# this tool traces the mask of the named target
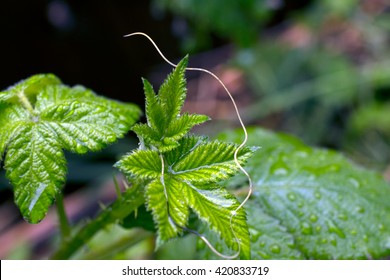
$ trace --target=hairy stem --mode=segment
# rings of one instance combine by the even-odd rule
[[[26,95],[25,96],[24,91],[20,91],[17,95],[19,99],[19,100],[23,106],[26,108],[33,117],[35,114],[35,113],[34,109]]]
[[[83,227],[71,238],[62,242],[58,250],[53,254],[52,259],[68,259],[84,245],[100,230],[108,225],[116,223],[126,217],[144,203],[144,197],[143,193],[139,187],[133,187],[127,189],[120,198],[119,198],[103,211],[92,221],[88,223]]]
[[[109,244],[98,250],[92,251],[85,254],[82,258],[87,260],[108,259],[117,254],[141,242],[146,239],[150,238],[153,234],[149,232],[142,229],[135,229],[124,237],[114,242]]]
[[[65,211],[65,209],[63,201],[63,196],[60,192],[56,197],[56,205],[58,218],[59,220],[60,228],[62,239],[64,242],[68,239],[69,239],[71,233],[71,229],[69,221]]]

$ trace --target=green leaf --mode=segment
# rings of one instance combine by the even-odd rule
[[[26,220],[32,223],[37,223],[43,219],[46,214],[56,195],[61,189],[65,182],[66,168],[66,163],[63,153],[59,144],[44,126],[31,123],[26,123],[12,142],[8,145],[8,149],[5,161],[5,166],[7,176],[14,187],[14,191],[15,201]]]
[[[91,90],[79,85],[71,88],[64,85],[59,85],[55,86],[48,86],[43,89],[37,97],[38,100],[35,109],[41,111],[45,108],[62,104],[67,101],[75,101],[92,106],[103,106],[108,109],[113,114],[128,126],[133,124],[139,117],[141,113],[140,109],[133,104],[128,103],[124,103],[98,96]],[[122,129],[123,127],[123,123],[118,123],[113,129],[117,128]]]
[[[0,137],[0,161],[5,156],[5,164],[6,174],[14,188],[15,201],[26,220],[32,223],[36,223],[43,219],[56,196],[61,190],[65,182],[66,170],[66,164],[63,153],[63,149],[78,153],[82,153],[99,150],[123,136],[128,131],[140,114],[139,109],[133,105],[113,101],[97,96],[91,91],[80,86],[72,88],[57,84],[61,81],[53,75],[36,75],[16,85],[1,93],[0,101],[7,101],[0,104],[0,125],[2,129]]]
[[[222,187],[213,185],[200,187],[187,183],[188,187],[185,189],[188,203],[195,212],[206,224],[211,226],[211,229],[219,235],[226,243],[228,247],[236,251],[239,250],[238,245],[236,242],[236,235],[239,240],[240,244],[240,254],[243,259],[250,259],[250,244],[245,212],[241,208],[232,219],[233,232],[230,223],[231,217],[231,213],[237,209],[240,204],[234,196],[233,196]]]
[[[164,154],[164,156],[167,162],[167,165],[170,166],[174,165],[178,160],[184,159],[185,155],[188,155],[191,151],[191,150],[195,148],[199,145],[206,143],[208,140],[208,138],[204,136],[192,135],[190,134],[180,141],[180,146],[177,148],[168,152],[168,153]]]
[[[230,224],[231,213],[238,207],[239,202],[223,188],[216,183],[233,175],[238,169],[233,160],[236,145],[214,141],[209,142],[206,137],[186,136],[179,141],[179,146],[172,150],[161,155],[164,159],[164,178],[161,171],[162,165],[157,151],[147,150],[138,150],[126,156],[115,165],[130,178],[138,178],[152,180],[146,183],[146,194],[147,209],[153,213],[153,217],[157,227],[158,234],[157,247],[161,246],[168,240],[177,236],[182,232],[182,228],[188,224],[189,207],[204,221],[208,224],[213,231],[225,241],[228,247],[234,250],[238,249]],[[233,220],[234,231],[240,240],[241,258],[249,258],[250,254],[249,247],[249,235],[246,223],[245,210],[241,208]],[[244,148],[238,154],[238,161],[243,164],[252,153],[254,149]]]
[[[2,161],[2,157],[10,140],[12,140],[19,127],[23,126],[24,119],[28,118],[28,115],[24,109],[19,105],[8,105],[0,103],[0,125],[1,129],[0,138],[0,162]]]
[[[165,192],[164,187],[159,180],[155,180],[146,186],[145,196],[146,194],[147,199],[146,201],[147,209],[152,212],[154,221],[158,226],[158,236],[159,240],[156,246],[160,246],[161,242],[160,240],[167,240],[171,238],[176,237],[179,230],[174,224],[170,222],[168,213],[167,202],[164,193]]]
[[[190,114],[184,113],[182,116],[178,117],[172,121],[170,126],[169,126],[165,132],[166,135],[164,140],[167,139],[172,139],[172,141],[175,141],[180,139],[190,131],[190,129],[196,125],[202,124],[203,123],[209,120],[209,117],[204,115]]]
[[[302,252],[298,250],[293,236],[285,227],[280,224],[279,220],[266,214],[256,201],[251,200],[244,206],[248,215],[247,219],[249,227],[250,237],[248,241],[250,244],[252,259],[304,259]],[[230,254],[230,251],[218,237],[210,233],[209,229],[205,228],[204,233],[209,239],[212,244],[215,244],[220,251],[226,254]],[[219,259],[219,257],[214,254],[203,244],[199,242],[198,249],[198,259]]]
[[[145,109],[147,120],[148,125],[147,126],[151,128],[153,131],[160,132],[160,128],[161,124],[159,122],[162,120],[164,120],[163,117],[164,114],[162,106],[158,103],[160,103],[158,97],[153,89],[152,85],[145,79],[143,79],[144,88],[145,96]]]
[[[358,167],[341,155],[332,151],[310,148],[295,138],[284,135],[279,135],[256,128],[249,130],[249,144],[261,145],[262,149],[248,162],[247,167],[254,183],[254,193],[250,201],[246,206],[249,214],[248,221],[250,231],[252,235],[252,256],[257,258],[292,259],[298,258],[319,259],[344,259],[381,258],[390,254],[390,186],[379,174]],[[234,141],[241,138],[243,134],[235,132],[226,132],[219,139]],[[265,215],[271,224],[258,222],[259,215]],[[242,182],[242,178],[236,178],[235,183]],[[269,230],[276,227],[275,231]]]
[[[146,197],[147,209],[152,212],[154,221],[157,225],[158,235],[156,249],[163,245],[168,240],[175,237],[182,232],[182,228],[187,222],[189,213],[187,204],[185,200],[180,198],[184,191],[180,191],[182,187],[176,180],[168,179],[164,181],[164,186],[161,180],[155,180],[148,184],[145,191]],[[169,199],[168,202],[165,196],[165,189]]]
[[[164,118],[168,128],[169,125],[180,113],[186,97],[186,82],[184,77],[186,69],[188,62],[188,56],[187,56],[181,60],[175,69],[168,77],[165,81],[160,88],[158,98],[159,98],[159,102],[162,106],[164,110]]]
[[[23,93],[27,98],[34,97],[40,92],[42,88],[46,87],[48,85],[57,85],[61,83],[59,78],[52,74],[38,74],[40,75],[35,75],[31,77],[21,81],[2,92],[0,92],[0,102],[8,102],[17,103],[19,99],[18,94]]]
[[[59,105],[50,106],[41,113],[41,120],[46,127],[51,130],[61,143],[64,148],[73,152],[80,153],[84,153],[89,150],[94,151],[100,150],[110,143],[116,141],[117,137],[122,137],[126,131],[124,122],[119,130],[116,126],[118,124],[120,127],[121,121],[104,106],[92,105],[85,103],[79,103],[77,100],[72,102],[64,102]]]
[[[265,213],[257,201],[249,201],[245,207],[247,208],[249,226],[252,257],[254,259],[304,259],[304,255],[297,247],[293,234],[289,232],[287,228],[282,225],[279,220]]]
[[[122,172],[126,174],[130,174],[139,178],[144,179],[155,179],[161,176],[161,161],[157,151],[145,150],[137,150],[125,156],[118,162],[114,166],[118,168]]]
[[[205,183],[216,182],[227,179],[233,175],[239,170],[234,160],[234,153],[238,146],[227,143],[225,143],[218,141],[200,143],[195,146],[187,153],[182,153],[181,159],[171,165],[171,169],[176,178],[190,182]],[[240,164],[244,163],[252,153],[254,149],[244,148],[239,151],[238,155]],[[184,140],[184,146],[188,145]]]
[[[147,120],[147,124],[137,124],[132,129],[138,136],[142,144],[156,148],[159,152],[165,152],[170,151],[178,146],[178,141],[182,138],[195,126],[209,120],[209,117],[203,115],[189,114],[185,113],[181,116],[180,114],[186,95],[186,85],[184,76],[189,57],[185,57],[168,77],[161,87],[157,96],[148,80],[143,80],[146,99],[146,103],[145,108]]]

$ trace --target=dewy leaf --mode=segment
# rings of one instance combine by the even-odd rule
[[[308,147],[293,137],[275,134],[258,128],[249,131],[249,144],[262,146],[261,150],[248,162],[247,167],[254,183],[254,194],[246,206],[249,210],[248,222],[252,240],[252,256],[261,259],[294,259],[298,258],[317,259],[351,259],[380,258],[390,255],[390,186],[379,174],[358,167],[336,152]],[[220,139],[233,141],[242,137],[241,133],[229,132],[222,135]],[[268,217],[269,223],[258,223],[261,215]],[[271,231],[269,227],[274,227],[276,231]],[[241,182],[239,177],[235,182]]]
[[[289,233],[287,229],[280,224],[279,220],[266,214],[258,204],[258,202],[250,200],[245,206],[246,211],[248,215],[247,220],[249,224],[250,240],[249,240],[251,251],[251,259],[304,259],[303,253],[296,248],[296,246],[293,234]],[[229,250],[220,239],[210,233],[210,231],[206,228],[203,234],[206,234],[212,244],[215,244],[219,250],[227,254]],[[218,259],[218,257],[208,250],[203,244],[199,243],[198,250],[198,259]]]
[[[209,142],[206,137],[186,136],[178,142],[179,146],[163,155],[165,168],[163,178],[161,172],[161,161],[157,151],[145,150],[139,150],[126,156],[115,165],[129,177],[148,179],[146,183],[146,199],[148,210],[152,212],[158,231],[158,247],[171,238],[176,237],[187,223],[190,208],[222,238],[230,248],[237,250],[238,248],[230,226],[231,212],[238,208],[239,202],[223,188],[216,183],[233,175],[238,169],[233,160],[236,145],[215,141]],[[246,223],[246,216],[242,207],[233,220],[233,228],[241,243],[241,257],[246,259],[250,257],[249,242],[249,235]],[[238,154],[238,160],[243,164],[252,153],[252,149],[244,148]]]
[[[49,207],[53,202],[57,193],[60,192],[65,182],[66,164],[63,153],[63,148],[78,153],[82,153],[99,150],[123,136],[139,116],[140,112],[136,106],[122,103],[100,97],[84,87],[78,86],[72,88],[59,84],[60,80],[53,75],[36,75],[0,93],[0,124],[1,128],[0,143],[0,161],[4,156],[6,173],[14,188],[15,200],[26,220],[32,223],[36,223],[43,219]]]
[[[147,147],[151,146],[162,152],[170,151],[178,146],[178,141],[183,137],[195,126],[209,120],[208,116],[192,114],[186,114],[180,115],[181,110],[186,96],[186,85],[184,76],[186,67],[188,62],[188,57],[185,57],[168,77],[161,87],[157,96],[148,80],[143,80],[146,99],[146,103],[145,108],[147,120],[147,124],[138,124],[133,127],[133,131],[137,134],[140,139],[141,143],[145,144]]]

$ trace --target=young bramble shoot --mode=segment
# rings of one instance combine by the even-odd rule
[[[92,91],[81,86],[70,87],[63,85],[57,77],[51,74],[46,75],[36,75],[24,80],[0,93],[0,161],[4,159],[4,167],[8,178],[13,186],[15,201],[25,219],[31,223],[37,223],[45,217],[49,207],[60,192],[65,183],[66,175],[66,161],[63,153],[63,149],[80,154],[90,151],[98,151],[124,135],[139,117],[140,111],[135,105],[122,103],[97,96]]]
[[[188,57],[175,64],[166,59],[149,36],[139,31],[128,35],[142,35],[150,40],[164,60],[175,68],[156,93],[148,80],[143,80],[146,102],[145,107],[147,123],[133,125],[141,113],[138,107],[104,98],[81,86],[68,87],[52,74],[35,75],[12,86],[0,93],[0,163],[4,165],[6,175],[13,186],[15,201],[27,222],[37,223],[43,219],[52,203],[56,200],[62,238],[62,242],[51,258],[64,259],[75,257],[88,242],[102,229],[118,223],[125,228],[141,227],[150,231],[157,230],[157,248],[187,232],[197,235],[200,239],[196,257],[204,259],[224,258],[229,259],[350,259],[384,258],[390,254],[390,186],[379,173],[365,170],[355,165],[338,153],[326,150],[310,148],[295,138],[257,128],[246,129],[231,94],[219,78],[208,70],[187,67]],[[104,206],[96,218],[75,229],[70,229],[65,213],[61,191],[65,183],[67,169],[64,150],[80,154],[101,149],[125,135],[131,128],[139,137],[139,147],[121,158],[114,166],[124,173],[130,185],[125,184],[123,193],[114,178],[118,198],[110,205]],[[185,74],[187,70],[201,71],[212,75],[222,86],[230,97],[242,130],[223,132],[216,141],[190,133],[192,128],[209,120],[208,116],[181,112],[186,96]],[[263,152],[253,155],[257,145],[261,145]],[[240,201],[227,190],[237,190],[236,195],[241,197]],[[151,236],[145,234],[134,240],[138,241]],[[121,243],[121,248],[128,249]]]
[[[234,155],[238,147],[236,144],[227,143],[215,140],[211,141],[205,137],[188,134],[191,128],[208,120],[208,116],[184,113],[180,113],[186,96],[185,73],[188,60],[186,56],[177,66],[160,88],[157,96],[148,81],[144,80],[144,86],[146,98],[146,110],[147,124],[136,124],[133,128],[140,140],[140,147],[122,158],[116,165],[127,177],[130,182],[139,183],[140,178],[145,186],[145,197],[147,209],[152,212],[158,233],[157,248],[169,240],[176,237],[186,230],[191,209],[213,231],[219,235],[228,247],[236,251],[240,251],[240,258],[250,259],[249,235],[245,212],[243,208],[238,209],[240,205],[239,201],[224,188],[219,183],[233,176],[239,171],[239,167],[236,163]],[[252,154],[255,148],[244,147],[238,151],[237,159],[240,164],[244,164]],[[232,220],[232,212],[237,210]]]

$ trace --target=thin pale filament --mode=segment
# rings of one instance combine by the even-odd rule
[[[244,138],[242,142],[236,149],[234,153],[234,160],[236,165],[247,178],[249,186],[248,194],[239,206],[235,210],[231,212],[230,223],[230,227],[232,232],[239,247],[238,251],[234,255],[230,256],[225,255],[217,251],[205,237],[199,233],[194,230],[186,228],[176,224],[179,227],[198,236],[199,238],[203,240],[208,247],[217,255],[224,258],[229,259],[233,259],[239,256],[241,250],[240,243],[233,227],[233,219],[239,210],[246,204],[250,197],[253,191],[253,184],[250,176],[246,170],[241,165],[238,160],[238,152],[244,147],[247,142],[248,138],[247,130],[244,124],[238,108],[236,103],[232,95],[226,86],[219,77],[212,72],[208,70],[201,68],[197,68],[187,67],[186,70],[194,71],[198,71],[206,73],[210,75],[218,81],[230,98],[235,110],[238,119],[244,133]],[[167,59],[150,36],[142,32],[135,32],[130,34],[125,35],[124,37],[128,37],[138,35],[144,36],[150,41],[164,61],[174,67],[178,65],[174,63]],[[160,155],[162,163],[162,170],[161,181],[164,187],[164,192],[168,202],[168,197],[167,192],[165,188],[164,177],[164,161],[162,155]],[[175,221],[169,216],[170,220]],[[169,212],[169,206],[168,208],[168,214]]]

